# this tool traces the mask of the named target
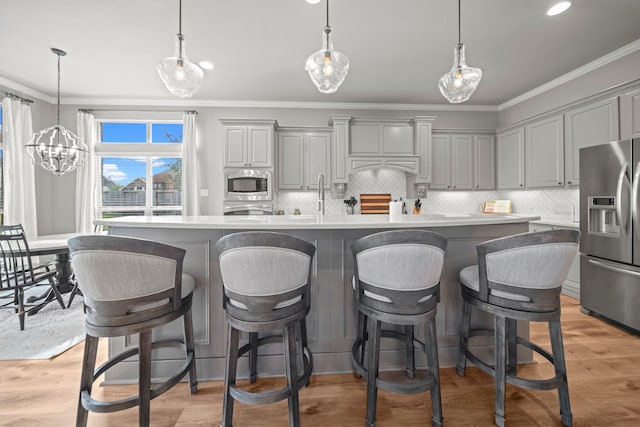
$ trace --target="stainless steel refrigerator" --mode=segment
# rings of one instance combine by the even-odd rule
[[[581,304],[584,310],[600,315],[640,332],[640,138],[622,141],[580,149],[580,225],[581,231],[580,290]]]

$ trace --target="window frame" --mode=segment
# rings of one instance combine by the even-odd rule
[[[153,167],[152,163],[154,159],[169,157],[183,159],[183,142],[175,143],[168,142],[152,143],[152,124],[178,124],[183,125],[183,119],[133,119],[124,117],[122,118],[106,118],[102,119],[96,118],[97,132],[97,140],[95,146],[95,168],[97,176],[97,189],[99,193],[96,204],[96,218],[103,218],[104,212],[129,212],[134,215],[139,215],[141,211],[144,216],[152,216],[156,213],[166,211],[177,211],[182,212],[182,205],[173,205],[153,206],[154,187],[153,182]],[[145,206],[103,206],[102,189],[102,161],[104,157],[145,158],[146,168],[145,181],[146,185],[145,196]],[[136,142],[128,143],[102,142],[102,123],[146,123],[146,143]],[[182,175],[184,181],[184,169]]]

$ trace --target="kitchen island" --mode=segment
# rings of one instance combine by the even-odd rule
[[[353,241],[368,234],[391,229],[408,228],[433,230],[449,238],[441,282],[441,298],[436,319],[440,367],[455,366],[458,343],[458,328],[462,302],[459,290],[458,273],[465,266],[476,263],[476,245],[487,240],[528,231],[528,222],[540,218],[536,216],[481,214],[452,214],[448,215],[403,215],[399,221],[390,221],[389,215],[214,216],[183,217],[179,216],[136,216],[99,220],[95,224],[108,227],[109,234],[149,239],[184,248],[186,252],[183,270],[193,276],[196,282],[193,304],[193,315],[198,377],[203,380],[223,378],[226,329],[222,304],[222,288],[219,268],[213,249],[216,242],[223,235],[245,230],[264,230],[284,232],[312,242],[318,248],[313,263],[312,292],[312,308],[307,318],[308,338],[314,361],[314,373],[351,372],[351,348],[356,336],[356,312],[354,308],[352,287],[353,259],[350,246]],[[261,347],[258,368],[259,376],[279,375],[283,374],[282,347],[276,344]],[[154,377],[162,378],[178,370],[182,363],[180,353],[170,349],[160,349],[154,355]],[[398,343],[393,340],[382,340],[381,370],[404,366],[403,356]],[[136,382],[137,364],[125,361],[107,372],[107,383]],[[181,336],[182,324],[177,321],[154,332],[154,338]],[[130,338],[114,338],[109,341],[109,355],[122,351],[130,342]],[[487,356],[492,354],[492,339],[474,342],[476,354]],[[491,317],[476,316],[474,312],[473,326],[492,325]],[[519,352],[519,362],[531,361],[531,352]],[[528,338],[528,325],[524,323],[518,326],[520,335]],[[417,366],[426,366],[423,355],[417,352]],[[246,373],[246,360],[240,361],[239,375]],[[419,339],[424,336],[422,328],[417,328],[416,335]]]

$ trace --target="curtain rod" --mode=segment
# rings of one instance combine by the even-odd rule
[[[33,100],[25,98],[9,92],[5,92],[5,95],[10,98],[18,100],[25,103],[30,104],[34,102]]]
[[[173,109],[161,109],[163,110],[157,109],[78,109],[78,111],[85,112],[177,112],[184,113],[182,112],[193,113],[199,113],[195,110]]]

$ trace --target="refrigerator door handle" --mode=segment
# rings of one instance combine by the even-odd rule
[[[616,213],[620,226],[626,236],[628,228],[628,203],[629,191],[623,191],[623,186],[626,182],[629,187],[629,180],[627,174],[627,170],[629,165],[627,161],[621,167],[618,179],[616,199],[617,199],[616,208]],[[626,203],[622,203],[623,196],[626,196]],[[623,210],[623,204],[627,208]]]
[[[591,259],[588,260],[589,263],[602,268],[612,271],[640,277],[640,272],[628,269],[620,268],[613,264],[603,261],[598,261]]]
[[[635,169],[635,173],[633,178],[632,193],[632,207],[631,205],[632,213],[632,223],[635,234],[638,239],[640,239],[640,219],[638,205],[639,200],[639,196],[638,192],[640,188],[640,162],[638,162]]]

